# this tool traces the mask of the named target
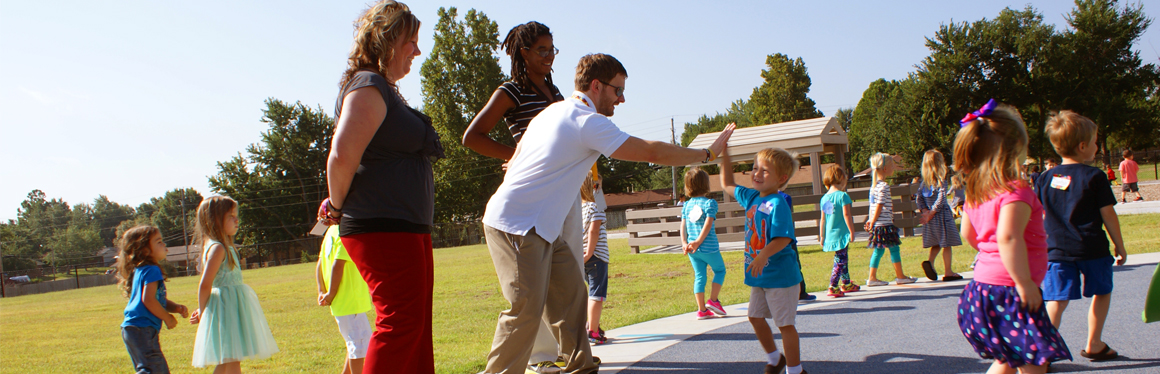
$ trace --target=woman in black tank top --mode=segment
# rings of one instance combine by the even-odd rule
[[[432,162],[444,155],[436,132],[425,115],[409,107],[398,92],[396,83],[410,72],[413,59],[420,54],[417,43],[420,22],[406,5],[392,0],[382,0],[366,11],[356,22],[355,40],[340,84],[341,90],[336,106],[336,127],[327,167],[328,198],[321,205],[318,218],[328,224],[340,223],[341,243],[369,288],[376,314],[376,330],[370,335],[361,369],[357,359],[347,361],[345,369],[352,372],[434,374],[432,323],[434,266],[430,229],[433,223],[434,189]]]
[[[553,61],[559,50],[554,47],[552,36],[548,27],[538,22],[532,21],[513,28],[502,43],[505,51],[511,58],[512,66],[511,71],[512,81],[505,83],[496,89],[489,101],[473,120],[465,132],[463,139],[463,145],[483,155],[504,160],[511,160],[515,149],[491,139],[488,135],[502,117],[506,122],[517,144],[533,117],[553,102],[562,101],[563,97],[552,81],[551,74]]]

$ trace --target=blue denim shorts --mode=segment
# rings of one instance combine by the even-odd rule
[[[1095,295],[1111,294],[1113,288],[1113,272],[1112,268],[1115,258],[1111,256],[1090,260],[1057,262],[1049,261],[1046,275],[1042,283],[1043,299],[1047,301],[1053,301],[1076,300],[1081,299],[1081,274],[1082,276],[1082,297],[1091,297]]]
[[[158,336],[158,329],[153,327],[122,326],[122,337],[133,364],[136,374],[154,374],[169,373],[169,367],[160,346]]]
[[[585,264],[585,272],[589,287],[589,299],[603,302],[606,298],[608,285],[608,263],[593,255]]]

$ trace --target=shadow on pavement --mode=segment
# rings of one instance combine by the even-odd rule
[[[1114,272],[1129,271],[1134,270],[1141,267],[1154,268],[1158,264],[1136,264],[1132,265],[1112,266]]]
[[[1095,363],[1082,364],[1083,361],[1076,362],[1062,361],[1053,363],[1051,367],[1053,373],[1074,372],[1095,372],[1100,373],[1119,370],[1125,370],[1145,368],[1157,368],[1160,373],[1160,359],[1132,359],[1122,355],[1120,358],[1114,360]]]
[[[987,370],[990,364],[976,358],[949,357],[926,355],[885,353],[869,356],[864,362],[844,362],[840,361],[818,362],[807,361],[802,364],[808,372],[818,373],[900,374],[907,373],[981,373]],[[757,373],[764,369],[764,363],[754,362],[691,363],[687,362],[638,362],[621,373],[644,372],[685,373]]]
[[[753,333],[706,333],[691,337],[685,340],[686,342],[709,341],[757,341]],[[798,337],[802,339],[809,338],[823,338],[840,336],[840,334],[824,333],[800,332]],[[774,336],[775,340],[780,341],[780,335],[774,328]]]
[[[963,289],[955,288],[956,289],[942,288],[944,289],[932,290],[929,291],[941,291],[946,293],[940,294],[926,295],[914,294],[913,292],[899,295],[882,296],[869,300],[875,302],[893,302],[910,301],[931,300],[951,298],[960,298]]]
[[[840,361],[818,362],[808,362],[804,364],[808,371],[822,373],[860,373],[864,374],[927,373],[979,373],[987,371],[990,363],[977,358],[954,357],[900,353],[883,353],[867,356],[863,362],[846,362]]]
[[[880,306],[882,307],[862,308],[825,308],[802,311],[797,312],[797,315],[821,315],[844,314],[854,314],[872,312],[880,312],[897,311],[912,310],[916,308],[913,306]]]

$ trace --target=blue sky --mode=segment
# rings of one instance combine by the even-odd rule
[[[187,2],[155,1],[6,1],[0,4],[0,157],[6,160],[0,180],[0,219],[12,219],[29,191],[36,189],[74,204],[90,202],[100,194],[134,206],[174,188],[193,187],[208,196],[207,177],[216,173],[216,165],[255,143],[266,126],[259,121],[265,98],[299,101],[332,114],[339,79],[351,41],[352,22],[368,4],[364,1],[209,1]],[[446,0],[406,2],[423,22],[419,45],[424,54],[416,59],[410,75],[400,81],[401,92],[414,104],[421,103],[419,67],[431,48],[438,7],[475,8],[498,23],[501,39],[512,26],[535,19],[551,27],[560,53],[555,62],[554,80],[564,93],[570,91],[575,62],[585,53],[606,52],[621,60],[629,71],[625,100],[612,119],[630,134],[649,139],[668,139],[670,117],[679,127],[701,115],[717,113],[758,86],[766,55],[777,53],[803,58],[813,82],[811,96],[825,115],[856,105],[868,83],[879,78],[903,79],[928,53],[923,41],[943,24],[995,17],[1004,6],[1020,9],[1031,3],[1060,31],[1073,4],[1067,1],[913,1],[871,2],[837,1],[794,2],[782,1],[622,1],[550,2]],[[1157,62],[1160,36],[1153,25],[1136,46],[1145,62]],[[1157,1],[1144,1],[1145,12],[1154,17],[1160,13]],[[507,57],[502,55],[501,66],[508,70]]]

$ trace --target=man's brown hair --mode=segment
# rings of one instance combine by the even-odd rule
[[[606,54],[590,54],[582,57],[577,65],[575,77],[575,87],[577,91],[585,92],[589,89],[590,83],[594,80],[598,80],[604,83],[610,82],[618,74],[628,75],[622,64],[615,58]]]
[[[1070,110],[1063,110],[1051,117],[1046,123],[1045,132],[1050,140],[1056,152],[1065,157],[1073,157],[1078,155],[1078,146],[1082,143],[1090,142],[1097,133],[1097,125],[1089,119]]]

